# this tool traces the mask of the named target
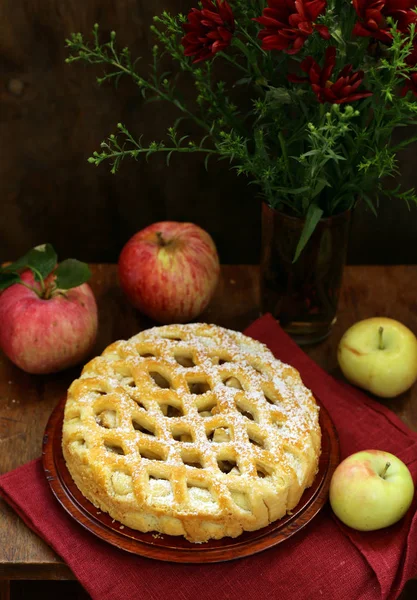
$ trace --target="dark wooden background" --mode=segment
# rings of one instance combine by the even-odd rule
[[[0,261],[16,258],[30,247],[48,241],[55,245],[61,258],[70,256],[97,262],[115,261],[124,243],[136,231],[156,220],[188,220],[198,223],[213,235],[223,263],[256,263],[259,257],[260,223],[260,206],[254,195],[254,188],[231,173],[225,163],[212,163],[208,174],[198,157],[174,158],[169,169],[160,157],[152,157],[148,163],[125,163],[119,174],[112,176],[107,165],[96,168],[87,163],[87,159],[105,137],[114,131],[117,122],[122,121],[137,133],[144,133],[144,140],[160,139],[177,114],[173,107],[158,103],[144,104],[134,86],[128,81],[122,81],[117,91],[110,85],[99,87],[94,80],[99,71],[80,64],[67,65],[64,61],[67,54],[64,41],[70,32],[79,31],[88,34],[95,22],[99,22],[104,35],[116,29],[120,44],[130,46],[134,56],[142,56],[141,73],[146,73],[153,41],[148,30],[153,15],[166,9],[172,12],[185,11],[193,4],[193,0],[0,0],[0,174]],[[399,201],[383,201],[378,220],[361,206],[354,216],[349,255],[350,263],[417,263],[417,213],[415,207],[410,210]],[[416,147],[405,150],[400,158],[401,180],[407,187],[417,184]]]

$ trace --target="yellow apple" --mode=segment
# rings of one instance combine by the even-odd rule
[[[331,507],[338,518],[349,527],[362,531],[370,531],[380,529],[394,524],[404,516],[412,503],[414,492],[414,484],[409,469],[399,458],[387,452],[378,450],[367,450],[353,454],[340,463],[332,477],[329,494]]]
[[[376,317],[357,322],[345,332],[339,344],[338,351],[338,362],[343,373],[350,382],[380,397],[389,398],[395,397],[410,388],[417,379],[417,338],[406,326],[392,319],[381,317]]]

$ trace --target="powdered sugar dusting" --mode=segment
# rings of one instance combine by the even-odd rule
[[[157,529],[162,508],[167,517],[178,519],[199,515],[202,529],[207,517],[235,514],[236,521],[253,529],[252,519],[262,522],[260,507],[265,511],[264,498],[284,496],[289,487],[288,498],[297,498],[307,484],[311,473],[316,467],[319,448],[318,408],[311,393],[303,384],[296,370],[276,359],[265,345],[239,333],[212,325],[195,323],[151,328],[125,341],[116,342],[85,366],[80,378],[71,385],[66,406],[64,440],[90,469],[94,490],[102,478],[109,482],[114,472],[123,473],[116,478],[123,486],[107,486],[116,505],[130,506],[129,511],[143,512]],[[122,487],[130,493],[117,493]]]

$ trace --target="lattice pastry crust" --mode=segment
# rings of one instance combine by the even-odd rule
[[[125,525],[142,532],[155,531],[171,535],[182,535],[192,542],[201,542],[226,536],[236,537],[244,531],[257,530],[282,517],[297,505],[304,490],[312,484],[318,468],[321,440],[317,404],[295,369],[276,360],[265,346],[237,332],[206,324],[158,326],[140,333],[129,340],[115,342],[85,366],[80,378],[74,381],[68,391],[63,428],[63,452],[69,470],[78,488],[94,505]]]

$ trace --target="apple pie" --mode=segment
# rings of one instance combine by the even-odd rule
[[[67,466],[76,485],[87,499],[120,523],[136,530],[181,536],[192,542],[204,542],[259,529],[282,517],[297,505],[305,489],[312,484],[318,469],[321,441],[317,404],[311,392],[303,385],[298,371],[274,358],[266,346],[240,333],[212,325],[195,323],[157,327],[142,332],[128,340],[115,342],[85,366],[80,377],[69,388],[65,409],[62,446]]]

